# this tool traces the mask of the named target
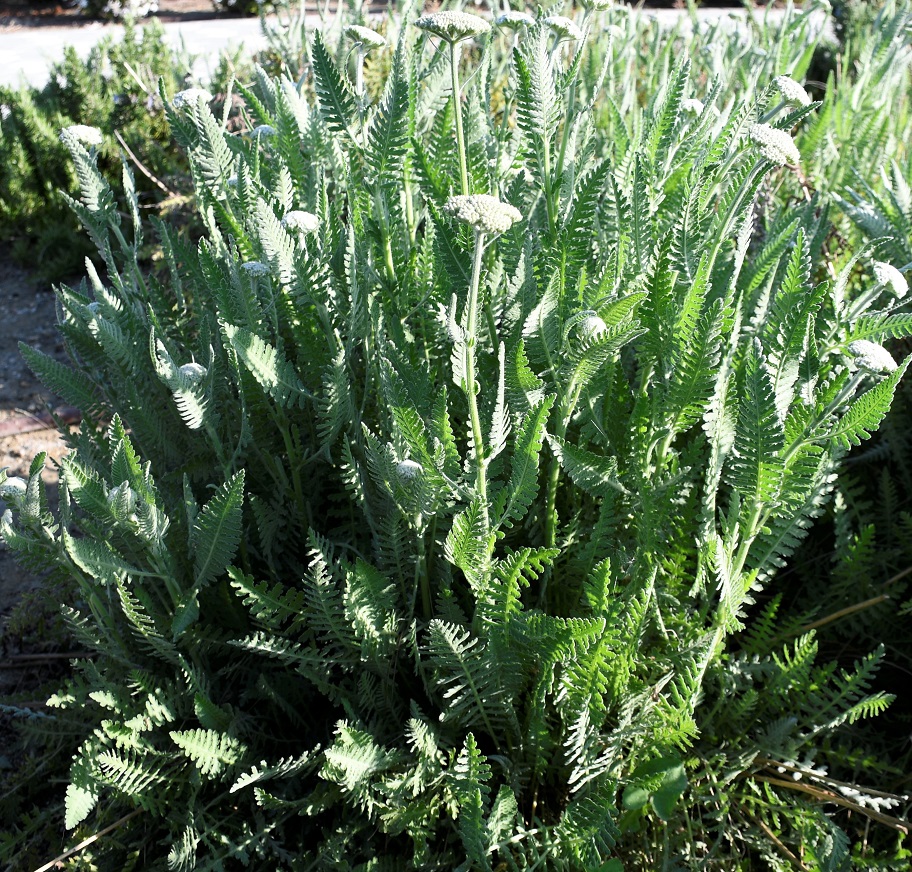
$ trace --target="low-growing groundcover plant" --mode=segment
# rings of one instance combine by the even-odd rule
[[[882,652],[867,653],[849,670],[817,661],[814,632],[755,603],[831,499],[841,457],[877,429],[908,366],[878,343],[910,331],[891,271],[872,249],[836,250],[829,205],[812,191],[795,137],[819,111],[792,80],[774,78],[740,99],[720,80],[697,85],[685,56],[643,108],[606,85],[615,37],[591,7],[571,21],[553,9],[508,32],[459,9],[421,17],[408,9],[383,44],[350,27],[334,53],[319,32],[309,45],[313,84],[259,74],[241,93],[254,124],[247,135],[229,133],[202,90],[182,91],[167,107],[172,134],[187,154],[205,234],[197,247],[163,222],[155,227],[168,274],[149,276],[136,262],[144,233],[130,171],[115,195],[85,137],[63,133],[83,191],[75,207],[105,266],[58,293],[71,367],[24,347],[28,362],[61,397],[85,410],[85,422],[61,466],[60,513],[49,514],[37,457],[28,480],[5,479],[2,536],[27,562],[73,579],[73,601],[63,607],[85,657],[42,714],[17,710],[73,738],[64,820],[77,838],[112,828],[72,862],[117,869],[849,869],[852,863],[902,869],[905,796],[843,777],[833,747],[840,727],[883,711],[891,697],[871,686]],[[360,84],[367,52],[387,52],[390,72],[378,100]],[[590,62],[605,38],[604,65]]]

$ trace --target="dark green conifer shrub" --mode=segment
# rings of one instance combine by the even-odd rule
[[[912,356],[897,362],[878,342],[912,332],[896,301],[851,282],[861,252],[832,251],[833,214],[810,184],[828,152],[808,137],[821,110],[791,77],[811,58],[806,45],[776,34],[783,66],[746,90],[736,78],[701,81],[685,52],[642,106],[634,82],[617,75],[641,50],[585,39],[606,20],[589,10],[578,22],[540,15],[512,35],[459,11],[406,20],[385,46],[358,25],[310,42],[311,83],[259,73],[241,92],[249,132],[233,134],[204,91],[161,92],[171,130],[188,158],[204,234],[196,246],[161,221],[154,228],[168,272],[149,276],[137,263],[145,232],[129,167],[116,195],[92,146],[63,133],[82,191],[74,206],[104,265],[59,294],[70,368],[26,347],[22,352],[48,385],[87,415],[61,470],[61,512],[49,514],[36,461],[29,480],[5,480],[2,537],[29,562],[67,571],[76,592],[64,609],[78,643],[95,653],[49,701],[51,716],[80,736],[66,791],[65,822],[78,835],[116,823],[118,839],[92,850],[98,866],[156,869],[567,870],[847,868],[855,832],[832,807],[901,832],[902,795],[831,776],[822,768],[840,727],[883,711],[892,697],[871,685],[883,652],[865,650],[847,670],[819,661],[813,630],[753,601],[792,556],[832,496],[841,459],[880,426]],[[389,52],[389,77],[373,101],[361,69],[370,52]],[[901,856],[895,844],[878,852],[885,864]]]

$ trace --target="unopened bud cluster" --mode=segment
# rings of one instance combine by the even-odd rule
[[[572,20],[564,16],[547,16],[544,21],[561,40],[574,40],[578,41],[583,39],[583,32]]]
[[[363,46],[368,49],[385,47],[387,43],[386,39],[375,31],[367,27],[360,25],[351,24],[346,26],[344,30],[345,35],[357,45]]]
[[[479,16],[459,11],[445,11],[423,16],[415,21],[416,26],[451,43],[459,42],[485,34],[491,30],[490,24]]]
[[[763,123],[759,123],[751,126],[748,132],[749,139],[757,145],[762,155],[770,161],[779,165],[796,164],[800,162],[800,153],[788,132]]]
[[[196,105],[201,100],[207,104],[213,99],[213,95],[207,90],[199,88],[189,88],[176,93],[172,101],[174,108],[181,109]]]
[[[888,373],[894,371],[899,367],[892,356],[883,346],[868,340],[856,340],[849,344],[848,349],[855,359],[855,366],[873,373]]]
[[[127,517],[133,514],[136,504],[136,494],[126,481],[110,489],[108,493],[107,501],[109,506],[114,510],[116,514]]]
[[[247,274],[255,277],[268,275],[270,271],[268,265],[258,261],[250,261],[241,265],[241,267]]]
[[[60,138],[64,139],[64,134],[68,134],[75,139],[83,144],[95,146],[101,145],[103,141],[103,136],[101,131],[97,128],[92,126],[77,124],[62,129]]]
[[[513,30],[517,30],[534,25],[535,19],[528,13],[510,10],[499,15],[495,20],[495,24],[500,27]]]
[[[505,232],[522,219],[521,213],[514,207],[490,195],[482,194],[452,196],[445,204],[444,211],[471,226],[477,231],[493,235],[498,235]]]
[[[811,104],[812,100],[803,87],[793,79],[788,76],[782,75],[774,78],[774,84],[781,94],[782,98],[785,102],[800,106],[807,106]]]
[[[319,227],[319,218],[312,213],[300,210],[293,210],[286,213],[281,220],[281,224],[288,230],[293,231],[299,231],[305,233],[314,233]]]
[[[872,268],[878,284],[882,285],[898,300],[903,298],[908,292],[908,285],[902,273],[895,267],[888,263],[878,261],[873,263]]]
[[[27,482],[18,476],[12,476],[5,479],[0,485],[0,498],[18,500],[27,492]]]
[[[207,373],[207,368],[198,363],[192,362],[181,365],[179,371],[184,379],[191,385],[197,384],[203,380]]]
[[[423,468],[419,462],[408,459],[399,462],[396,467],[397,473],[401,479],[408,481],[414,480],[423,472]]]
[[[581,321],[578,329],[580,336],[586,339],[592,339],[602,334],[607,330],[607,326],[602,318],[594,312],[590,312]]]

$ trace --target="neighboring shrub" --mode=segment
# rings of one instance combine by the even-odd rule
[[[159,6],[158,0],[77,0],[77,6],[87,17],[102,18],[118,20],[132,20],[142,18],[157,13]]]
[[[852,754],[839,746],[842,727],[884,710],[891,696],[871,686],[883,652],[861,651],[849,669],[819,661],[813,629],[800,613],[779,614],[781,598],[753,606],[826,508],[844,455],[880,425],[912,355],[897,363],[878,341],[912,334],[912,318],[856,269],[872,255],[841,246],[828,205],[811,188],[841,170],[818,119],[831,104],[811,104],[785,79],[810,60],[803,16],[757,47],[710,59],[721,78],[692,74],[687,54],[657,74],[644,101],[629,71],[648,58],[650,41],[624,43],[631,19],[612,17],[618,41],[576,48],[571,22],[538,18],[516,40],[457,12],[388,34],[390,73],[376,102],[363,82],[369,43],[354,30],[335,54],[318,34],[310,44],[311,83],[259,74],[242,92],[252,127],[231,134],[200,91],[180,93],[166,108],[172,131],[188,156],[204,238],[195,246],[163,222],[155,226],[165,269],[149,276],[136,261],[143,229],[130,172],[124,171],[124,220],[92,146],[64,133],[82,188],[76,208],[105,266],[59,296],[71,368],[24,348],[33,369],[86,419],[62,465],[60,518],[49,515],[36,460],[29,481],[4,481],[3,538],[30,563],[68,572],[77,591],[65,611],[78,644],[96,653],[49,702],[59,731],[80,737],[67,788],[65,822],[79,837],[112,823],[118,838],[93,844],[86,863],[116,868],[222,869],[240,863],[255,869],[691,869],[848,868],[853,841],[883,868],[901,868],[903,848],[864,829],[870,819],[900,831],[903,796],[844,773]],[[666,62],[681,54],[678,41],[650,37]],[[902,17],[883,36],[885,48],[903,40]],[[354,88],[339,62],[352,60]]]
[[[837,37],[843,44],[852,34],[861,35],[877,20],[878,16],[884,8],[890,5],[890,0],[830,0],[832,7],[832,17],[834,30]]]
[[[45,88],[0,89],[0,104],[4,105],[0,127],[0,237],[18,261],[36,267],[42,277],[55,281],[82,269],[85,256],[94,250],[59,191],[75,195],[78,189],[77,179],[59,135],[60,129],[79,123],[100,129],[104,138],[99,151],[99,168],[113,184],[121,179],[120,145],[115,136],[116,130],[132,153],[165,189],[186,187],[181,178],[187,171],[186,159],[174,148],[161,102],[155,90],[157,80],[164,79],[168,94],[181,89],[190,62],[165,44],[163,29],[154,21],[139,30],[128,23],[121,43],[104,38],[83,61],[73,49],[68,49],[62,62],[53,66]],[[166,197],[162,188],[137,169],[137,191],[144,208]]]
[[[259,0],[212,0],[213,8],[218,12],[231,14],[250,15],[256,15],[272,5],[264,3]]]

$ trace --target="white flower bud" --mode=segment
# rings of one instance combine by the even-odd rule
[[[748,136],[759,148],[762,155],[772,162],[779,165],[796,164],[800,162],[800,153],[788,132],[773,127],[767,124],[759,123],[751,126],[748,132]]]
[[[11,107],[7,104],[0,104],[0,120],[6,121],[11,115],[12,111]]]
[[[421,17],[414,22],[416,26],[451,43],[455,43],[488,33],[492,27],[487,21],[478,16],[460,11],[443,11]]]
[[[254,139],[269,138],[273,137],[277,135],[277,131],[272,125],[263,124],[255,127],[250,134]]]
[[[24,496],[27,490],[27,482],[19,476],[10,476],[0,486],[0,498],[17,501]]]
[[[83,144],[95,146],[101,145],[103,141],[103,136],[101,131],[97,128],[92,126],[78,124],[65,127],[61,132],[60,139],[64,138],[64,133],[68,134]]]
[[[810,105],[812,101],[806,91],[798,82],[787,76],[782,75],[774,78],[774,85],[779,91],[784,101],[795,105],[806,106]]]
[[[119,506],[122,515],[129,516],[133,513],[136,503],[136,495],[127,482],[123,483],[110,489],[107,498],[107,503],[112,510]]]
[[[180,366],[179,371],[186,381],[191,385],[197,384],[203,380],[207,373],[207,368],[198,363],[194,362],[190,362]]]
[[[703,102],[695,98],[686,98],[681,102],[682,109],[686,112],[697,115],[701,115],[704,110],[704,106]]]
[[[386,46],[387,42],[385,38],[370,28],[359,25],[352,24],[345,26],[344,31],[345,35],[357,45],[365,46],[368,50]]]
[[[602,318],[592,311],[580,322],[579,333],[584,339],[591,339],[603,333],[607,330],[607,326]]]
[[[497,26],[515,31],[533,25],[535,20],[532,16],[524,12],[510,10],[498,16],[494,21]]]
[[[873,373],[880,373],[893,372],[899,367],[889,352],[882,346],[868,340],[855,340],[849,344],[848,349],[855,358],[855,366]]]
[[[282,224],[287,230],[298,231],[305,233],[314,233],[319,227],[320,223],[318,217],[312,213],[300,210],[293,210],[285,214],[281,221]]]
[[[908,285],[904,276],[899,270],[890,264],[883,262],[874,262],[872,266],[873,271],[878,284],[882,285],[898,300],[903,298],[908,292]]]
[[[564,16],[558,16],[544,17],[544,23],[548,25],[561,40],[582,40],[584,35],[581,29],[570,19]]]
[[[213,99],[213,95],[207,90],[200,88],[189,88],[176,93],[172,101],[173,108],[182,109],[197,105],[200,100],[207,103]]]
[[[501,201],[495,197],[483,194],[459,195],[451,197],[444,206],[444,211],[480,231],[492,235],[496,235],[506,232],[515,223],[522,219],[521,213],[514,207]]]
[[[423,467],[418,463],[409,459],[400,461],[397,465],[397,473],[401,479],[408,481],[416,479],[423,471]]]
[[[238,184],[238,175],[230,175],[226,181],[228,187],[236,188]]]
[[[268,265],[257,261],[252,261],[241,264],[241,268],[250,275],[254,277],[268,275],[270,271]]]

